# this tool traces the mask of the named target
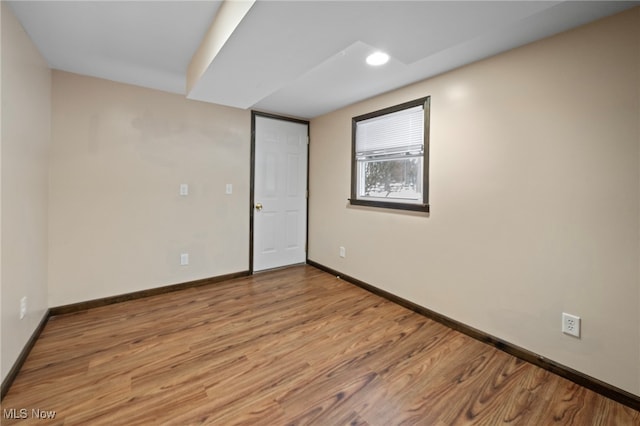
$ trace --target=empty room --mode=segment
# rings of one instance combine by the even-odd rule
[[[2,424],[341,425],[640,425],[640,1],[312,1],[229,0],[209,1],[2,1],[1,8],[0,268]]]

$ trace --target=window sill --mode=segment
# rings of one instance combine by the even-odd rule
[[[379,208],[402,210],[416,211],[423,212],[430,212],[430,208],[429,204],[417,204],[396,202],[374,201],[370,200],[354,199],[348,199],[351,205],[364,206]]]

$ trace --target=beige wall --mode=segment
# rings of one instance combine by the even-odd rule
[[[1,86],[2,119],[1,128],[1,201],[2,205],[0,274],[1,278],[1,374],[3,380],[46,311],[47,304],[47,166],[50,144],[51,88],[51,74],[45,61],[34,46],[5,2],[1,2]],[[23,320],[19,319],[20,299],[27,296],[27,314]]]
[[[630,11],[506,53],[314,119],[311,123],[309,258],[450,317],[640,396],[640,286],[639,282],[640,180],[639,172],[640,118],[640,7]],[[348,206],[350,179],[351,117],[424,96],[431,95],[431,212],[430,216]],[[560,333],[562,311],[581,316],[583,336],[579,340]],[[346,247],[347,258],[338,257],[338,246]]]
[[[54,71],[53,86],[52,154],[50,168],[49,261],[49,305],[56,306],[235,272],[248,270],[250,121],[250,112],[187,100],[181,96],[98,79]],[[190,265],[179,266],[180,252],[189,252]],[[189,196],[179,196],[180,183],[189,183]],[[226,183],[233,183],[233,195],[225,195]]]

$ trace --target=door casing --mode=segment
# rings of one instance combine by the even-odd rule
[[[306,120],[294,118],[252,110],[251,113],[251,138],[250,169],[250,202],[249,207],[250,211],[249,248],[249,273],[254,274],[254,235],[255,193],[256,136],[256,116],[298,123],[303,124],[307,126],[307,141],[308,145],[307,154],[307,172],[305,177],[306,181],[306,216],[305,220],[306,224],[305,249],[305,261],[308,260],[308,245],[309,201],[309,166],[310,144],[310,122]]]

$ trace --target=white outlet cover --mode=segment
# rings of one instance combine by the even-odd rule
[[[233,188],[231,183],[227,183],[229,184],[226,184],[225,193],[228,195],[232,194]]]
[[[577,337],[580,337],[581,319],[580,317],[566,313],[562,313],[562,331],[563,333]]]
[[[180,184],[179,190],[179,194],[182,196],[187,196],[189,193],[189,185],[185,183],[184,184]]]
[[[24,297],[22,297],[20,301],[20,319],[22,320],[26,316],[27,306],[27,300],[26,296]]]
[[[180,256],[180,265],[183,266],[188,265],[189,263],[189,254],[187,253],[182,253]]]

